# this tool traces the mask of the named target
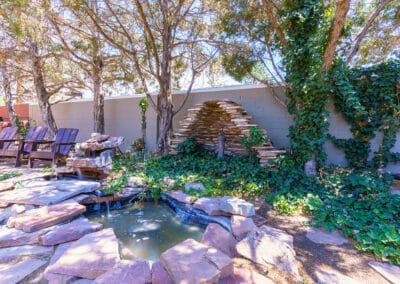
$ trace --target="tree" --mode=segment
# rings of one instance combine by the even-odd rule
[[[31,76],[33,85],[40,110],[43,124],[49,128],[50,134],[54,135],[57,131],[57,126],[51,108],[52,105],[59,102],[76,96],[74,80],[70,76],[68,79],[68,69],[69,65],[62,61],[62,57],[58,53],[59,51],[52,41],[53,32],[50,27],[46,14],[49,7],[49,1],[44,0],[40,1],[33,1],[29,3],[26,1],[7,1],[1,5],[0,14],[5,24],[3,28],[15,36],[17,52],[27,61],[19,69],[29,73]],[[63,96],[59,93],[63,90],[66,91]]]
[[[361,32],[357,40],[345,42],[346,30],[350,30],[349,21],[349,15],[354,15],[355,7],[351,8],[350,0],[331,1],[327,3],[317,0],[310,1],[296,0],[292,1],[256,0],[247,1],[224,1],[225,9],[221,9],[221,23],[228,43],[234,46],[233,52],[225,54],[225,66],[240,79],[247,74],[251,74],[257,63],[261,61],[271,76],[276,82],[283,81],[286,87],[288,100],[287,107],[294,119],[294,125],[290,129],[291,147],[295,161],[299,166],[312,159],[316,159],[318,163],[323,163],[326,155],[323,148],[327,138],[328,125],[327,118],[328,114],[327,107],[330,97],[330,88],[329,73],[340,49],[344,49],[349,42],[356,44],[361,43],[366,34]],[[374,2],[377,14],[384,10],[393,1]],[[248,45],[236,44],[238,38],[243,42],[243,36],[250,40]],[[237,49],[245,52],[238,53]],[[231,66],[238,66],[234,70]],[[369,20],[364,23],[368,25]],[[236,27],[235,22],[239,23]]]
[[[172,132],[172,120],[174,115],[179,112],[189,96],[196,77],[207,65],[213,57],[217,54],[217,50],[213,45],[212,39],[216,30],[212,27],[213,17],[211,6],[205,1],[181,0],[140,1],[136,0],[128,0],[120,1],[106,0],[95,10],[85,1],[72,1],[71,5],[78,9],[84,9],[98,29],[102,36],[125,56],[127,69],[136,77],[135,81],[146,96],[150,105],[157,113],[160,119],[159,128],[158,149],[160,154],[167,154]],[[171,92],[179,84],[185,72],[191,72],[186,97],[181,106],[174,107]],[[158,102],[153,101],[152,90],[158,90]]]
[[[104,88],[106,84],[112,84],[113,81],[120,80],[131,81],[131,79],[120,75],[118,65],[120,57],[112,47],[107,44],[102,36],[84,11],[74,9],[68,5],[68,1],[62,1],[54,3],[50,19],[58,37],[67,52],[67,59],[79,66],[90,79],[91,85],[85,85],[86,88],[90,89],[93,95],[93,119],[94,123],[93,128],[94,132],[104,133],[105,128],[104,111],[104,99],[105,95]],[[93,11],[97,14],[98,6],[97,1],[90,1],[88,4]],[[66,2],[65,4],[59,2]]]

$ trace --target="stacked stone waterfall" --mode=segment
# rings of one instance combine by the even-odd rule
[[[218,134],[222,131],[225,136],[225,153],[229,155],[238,155],[242,156],[247,154],[247,150],[242,144],[242,138],[250,136],[250,128],[258,125],[250,123],[252,117],[248,115],[244,109],[237,103],[230,101],[223,101],[218,100],[214,101],[208,101],[197,104],[194,108],[189,109],[186,117],[180,122],[181,128],[174,134],[175,138],[171,140],[170,154],[178,154],[177,146],[189,138],[195,139],[199,143],[203,145],[206,149],[213,151],[217,151],[218,143]],[[270,140],[260,146],[254,148],[259,156],[261,165],[268,165],[270,160],[285,152],[274,148]],[[267,135],[266,131],[263,130],[266,137]]]

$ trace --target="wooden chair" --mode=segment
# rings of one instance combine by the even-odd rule
[[[14,137],[17,133],[18,129],[18,127],[4,127],[0,133],[0,157],[5,156],[12,149],[9,149],[10,146],[13,141],[14,143]]]
[[[34,166],[33,165],[34,160],[51,160],[52,166],[56,166],[59,159],[68,156],[71,149],[75,143],[75,140],[80,129],[68,128],[60,128],[58,131],[54,141],[45,140],[32,142],[32,149],[29,155],[28,165],[30,168]],[[43,144],[51,144],[50,151],[38,151],[37,146]]]
[[[8,139],[7,142],[18,142],[18,149],[10,149],[8,148],[0,151],[0,157],[15,157],[16,161],[15,163],[15,167],[19,167],[21,164],[21,159],[24,155],[28,155],[32,150],[33,142],[42,140],[47,132],[48,127],[34,126],[30,126],[27,134],[25,139]]]

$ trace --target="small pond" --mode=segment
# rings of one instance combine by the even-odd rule
[[[120,209],[110,211],[107,215],[107,211],[94,212],[86,214],[89,219],[103,224],[105,228],[113,228],[116,235],[119,238],[121,246],[121,254],[122,258],[127,259],[139,258],[156,261],[165,250],[189,238],[200,241],[205,229],[203,226],[196,224],[184,223],[166,203],[162,202],[157,204],[153,202],[137,202],[127,204]]]

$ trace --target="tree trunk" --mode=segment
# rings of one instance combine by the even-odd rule
[[[102,67],[101,63],[96,63],[93,69],[93,97],[94,95],[93,102],[93,109],[94,129],[93,127],[94,132],[102,133],[103,134],[105,130],[104,107],[104,99],[103,84],[103,80],[101,75],[101,71]]]
[[[165,155],[169,153],[169,149],[170,139],[172,135],[172,128],[173,110],[172,99],[171,94],[161,93],[160,96],[160,105],[159,107],[161,115],[160,120],[160,129],[158,141],[158,150],[160,155]]]
[[[57,132],[57,126],[54,117],[52,113],[50,102],[49,103],[50,96],[45,87],[45,85],[40,56],[38,51],[38,47],[36,43],[30,41],[30,52],[32,64],[32,70],[34,85],[36,93],[41,114],[42,122],[47,127],[50,132],[50,134],[54,136]]]
[[[10,121],[13,126],[17,126],[16,123],[16,114],[13,108],[12,98],[11,85],[9,74],[8,74],[5,66],[4,65],[0,65],[0,69],[2,74],[4,92],[5,104],[8,116]]]

